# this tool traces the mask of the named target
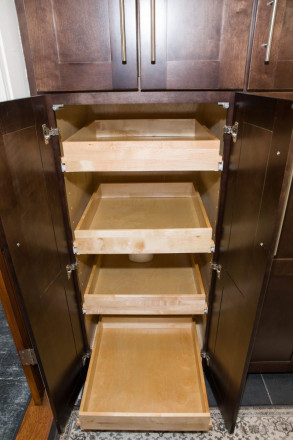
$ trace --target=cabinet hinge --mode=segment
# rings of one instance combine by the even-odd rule
[[[214,262],[211,262],[210,265],[212,270],[213,270],[217,271],[217,275],[218,279],[220,279],[222,266],[221,265]]]
[[[77,270],[78,262],[74,262],[76,263],[68,264],[66,265],[66,269],[68,281],[71,277],[71,275],[72,271]]]
[[[208,366],[209,366],[210,362],[210,355],[206,352],[202,350],[201,353],[202,360],[203,359],[205,359]]]
[[[237,141],[238,132],[239,124],[240,123],[236,122],[231,126],[229,126],[225,125],[223,131],[224,135],[226,134],[230,134],[232,135],[232,139],[234,143]]]
[[[229,109],[229,102],[218,102],[218,105],[223,107],[225,109]]]
[[[64,104],[53,104],[52,109],[54,110],[52,111],[57,111],[64,107]]]
[[[91,355],[91,351],[86,352],[82,357],[82,359],[83,367],[86,363],[87,359],[90,359]]]
[[[19,355],[22,365],[25,366],[31,365],[32,366],[37,364],[37,361],[35,353],[33,349],[26,349],[18,351]]]
[[[45,144],[48,144],[51,137],[54,136],[59,136],[60,133],[58,128],[49,129],[46,124],[43,124],[42,127]]]

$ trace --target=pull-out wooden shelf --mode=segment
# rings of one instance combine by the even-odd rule
[[[113,255],[99,256],[93,268],[84,297],[84,309],[87,314],[110,314],[115,315],[126,314],[163,315],[180,315],[203,314],[206,308],[206,301],[205,294],[198,265],[194,263],[193,256],[184,254],[159,254],[154,256],[152,261],[145,263],[139,263],[131,262],[127,255]]]
[[[98,120],[83,128],[63,142],[63,157],[61,162],[65,164],[66,172],[89,171],[142,171],[211,170],[218,171],[221,158],[219,154],[220,142],[208,129],[202,126],[194,119],[147,119],[142,120]]]
[[[87,207],[75,231],[75,246],[78,254],[134,254],[157,253],[183,253],[210,252],[213,245],[212,236],[212,229],[207,216],[199,194],[191,183],[134,183],[132,184],[101,184],[91,198]]]
[[[80,409],[79,417],[81,428],[87,430],[149,430],[172,431],[208,431],[210,423],[210,417],[195,326],[190,318],[154,318],[104,318],[99,323]]]

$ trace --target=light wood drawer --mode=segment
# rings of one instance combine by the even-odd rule
[[[221,158],[219,154],[220,142],[207,128],[202,126],[195,119],[140,119],[133,120],[98,120],[83,128],[63,142],[63,152],[62,163],[65,164],[66,172],[87,171],[178,171],[206,170],[218,171]]]
[[[81,404],[79,416],[81,428],[89,430],[151,430],[174,431],[207,431],[210,426],[210,416],[195,325],[191,318],[162,318],[158,317],[144,318],[107,318],[103,318],[99,323]]]
[[[175,314],[180,315],[203,314],[207,306],[205,294],[198,265],[195,262],[192,255],[182,254],[158,254],[148,263],[137,263],[130,261],[127,255],[107,255],[98,257],[91,273],[84,297],[83,309],[88,314],[110,314],[115,315],[119,314],[170,315]]]
[[[157,253],[179,253],[210,252],[213,245],[212,236],[212,229],[199,194],[190,182],[183,183],[139,183],[117,184],[101,184],[91,198],[80,221],[75,230],[75,246],[78,254],[134,254]]]

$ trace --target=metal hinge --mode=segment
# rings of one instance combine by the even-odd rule
[[[82,356],[82,360],[83,366],[86,364],[87,359],[90,359],[91,355],[91,352],[89,351],[87,352]]]
[[[53,104],[52,109],[54,110],[52,111],[57,111],[64,107],[64,104]]]
[[[37,364],[37,361],[35,353],[33,349],[26,349],[18,351],[22,365],[25,366],[31,365],[32,366]]]
[[[218,105],[223,107],[225,109],[229,109],[229,102],[218,102]]]
[[[49,129],[46,124],[43,124],[42,127],[45,143],[46,144],[48,144],[51,137],[54,136],[59,136],[60,133],[58,128]]]
[[[201,357],[206,360],[207,365],[209,366],[210,362],[210,358],[211,359],[209,354],[207,352],[203,351],[201,351]]]
[[[218,279],[220,279],[222,266],[221,265],[214,262],[211,262],[210,265],[212,270],[213,270],[217,271],[217,275]]]
[[[71,277],[71,275],[72,271],[76,270],[78,265],[78,262],[74,262],[76,263],[68,264],[66,266],[67,275],[68,281]]]
[[[223,130],[224,134],[230,134],[232,135],[232,139],[234,143],[237,141],[238,132],[239,124],[240,123],[236,122],[231,126],[229,126],[225,125]]]

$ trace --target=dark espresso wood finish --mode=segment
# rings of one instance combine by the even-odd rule
[[[47,123],[45,100],[41,97],[0,103],[0,127],[1,131],[0,166],[1,186],[0,215],[2,227],[1,250],[19,295],[32,343],[37,355],[39,366],[57,424],[60,430],[64,427],[82,380],[83,363],[82,357],[86,349],[86,342],[83,336],[82,323],[77,302],[77,298],[72,280],[67,280],[66,267],[68,260],[68,246],[65,233],[54,160],[50,145],[45,145],[41,132],[41,123]]]
[[[46,95],[47,100],[50,107],[55,104],[72,105],[84,105],[107,104],[151,104],[164,103],[168,104],[185,103],[203,103],[232,102],[235,94],[229,91],[166,91],[140,92],[142,91],[132,92],[123,91],[119,92],[109,92],[87,93],[74,93],[50,94]]]
[[[289,123],[285,129],[284,120],[290,117],[291,103],[253,96],[236,94],[236,109],[234,117],[239,123],[239,131],[237,143],[233,144],[230,159],[223,225],[219,262],[222,266],[221,278],[216,283],[208,331],[207,350],[210,356],[210,362],[207,371],[228,428],[232,432],[234,428],[249,364],[252,347],[252,343],[261,309],[264,293],[274,249],[274,242],[280,211],[279,202],[291,136],[292,127]]]
[[[31,91],[43,92],[48,91],[75,91],[98,90],[137,89],[137,54],[136,31],[136,5],[135,0],[125,0],[126,63],[122,63],[121,52],[120,13],[119,2],[114,0],[106,0],[81,2],[77,0],[65,0],[61,2],[54,0],[15,0],[20,20],[22,37],[26,54]]]
[[[155,0],[155,46],[156,58],[153,64],[151,60],[151,16],[149,0],[140,0],[141,59],[141,90],[163,89],[243,89],[245,68],[252,7],[252,0],[247,1],[243,0],[236,2],[232,0],[219,1],[211,0],[202,1],[186,0],[182,1],[170,0]]]
[[[32,348],[32,346],[27,328],[24,320],[16,291],[3,254],[1,249],[0,256],[0,300],[5,313],[6,317],[15,346],[18,351]],[[29,386],[33,401],[35,405],[40,405],[44,394],[44,387],[40,373],[37,365],[32,366],[27,365],[23,367],[27,382]]]
[[[260,0],[258,3],[256,23],[251,61],[249,79],[248,89],[253,90],[259,89],[260,90],[293,90],[293,28],[292,24],[293,20],[293,4],[291,0],[278,0],[277,10],[273,34],[271,50],[269,62],[265,63],[265,57],[266,47],[262,45],[267,43],[269,31],[271,13],[273,7],[267,0]]]
[[[251,360],[250,371],[257,372],[275,372],[273,371],[293,372],[293,322],[292,318],[293,302],[293,260],[287,259],[274,260],[267,290],[262,313]]]
[[[286,209],[283,225],[277,252],[277,258],[293,258],[293,232],[292,234],[293,226],[293,192],[292,188],[291,188]]]

